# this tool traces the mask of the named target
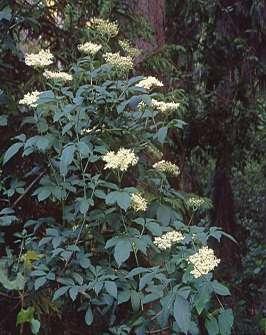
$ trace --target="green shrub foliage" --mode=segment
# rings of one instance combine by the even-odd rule
[[[80,56],[67,72],[56,69],[48,50],[44,50],[37,56],[28,55],[25,60],[28,65],[34,67],[41,77],[42,91],[26,92],[19,102],[21,111],[25,113],[23,125],[30,125],[31,133],[17,135],[3,157],[5,165],[16,155],[40,157],[34,171],[38,173],[39,180],[30,191],[24,190],[24,196],[32,196],[39,202],[55,203],[59,213],[57,218],[50,216],[32,219],[23,223],[23,230],[17,236],[20,251],[18,256],[9,249],[1,260],[0,275],[1,289],[17,292],[21,299],[21,308],[17,320],[17,325],[30,324],[32,333],[45,333],[42,317],[45,312],[36,306],[39,298],[44,295],[51,310],[63,311],[71,306],[84,314],[84,321],[90,327],[105,320],[101,334],[144,334],[166,328],[176,334],[199,334],[200,328],[205,327],[209,335],[230,335],[233,322],[232,310],[223,306],[223,296],[230,296],[230,291],[213,277],[213,270],[219,263],[212,250],[207,245],[210,239],[220,240],[223,233],[219,228],[208,226],[208,220],[203,220],[211,204],[208,199],[179,192],[171,186],[173,180],[177,184],[181,170],[173,163],[163,160],[161,152],[164,144],[170,141],[169,135],[171,131],[182,132],[184,121],[172,117],[173,110],[181,110],[182,101],[175,102],[158,101],[158,96],[162,97],[162,83],[154,77],[130,76],[133,70],[133,49],[124,43],[116,43],[121,48],[114,53],[109,46],[109,40],[117,34],[115,23],[94,19],[87,27],[87,40],[81,41]],[[16,208],[3,208],[0,214],[0,226],[10,226],[16,222]]]

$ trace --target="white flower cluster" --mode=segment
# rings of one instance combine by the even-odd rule
[[[180,174],[180,170],[178,166],[169,161],[162,160],[158,162],[157,161],[154,165],[153,163],[153,168],[158,171],[161,172],[163,172],[170,175],[177,176]]]
[[[189,207],[194,211],[198,210],[199,208],[204,207],[210,208],[211,206],[210,200],[209,199],[196,196],[192,196],[186,201],[188,206]]]
[[[81,135],[83,135],[91,133],[92,131],[99,132],[101,131],[101,129],[97,129],[97,126],[92,127],[94,128],[85,128],[81,130]]]
[[[53,63],[53,54],[48,50],[40,50],[39,53],[33,54],[26,54],[25,59],[25,61],[26,65],[36,67],[44,67],[49,65]]]
[[[153,87],[162,87],[164,86],[163,83],[156,78],[152,76],[149,76],[147,77],[139,82],[139,83],[135,86],[144,88],[148,90],[152,88]]]
[[[130,57],[135,58],[133,57],[138,57],[141,53],[142,52],[138,49],[132,46],[129,41],[125,40],[122,40],[118,42],[120,46],[126,54],[127,53]]]
[[[118,34],[119,30],[117,23],[107,20],[99,18],[93,18],[87,23],[87,27],[91,28],[101,35],[104,35],[108,37],[114,37]]]
[[[139,111],[144,112],[146,108],[147,105],[146,104],[144,101],[140,101],[142,102],[138,103],[138,107]]]
[[[24,95],[23,99],[19,100],[19,104],[22,104],[27,105],[31,107],[37,107],[37,101],[39,97],[39,95],[43,92],[36,91],[32,91],[34,92],[30,92]]]
[[[132,207],[134,211],[139,212],[143,212],[147,210],[147,202],[145,198],[139,193],[133,193],[131,197],[131,207]]]
[[[102,47],[102,45],[90,42],[86,42],[83,44],[78,45],[78,49],[79,51],[89,55],[94,56]]]
[[[81,130],[81,135],[83,135],[91,133],[93,130],[94,129],[89,128],[85,128]]]
[[[65,72],[56,71],[56,72],[51,71],[47,70],[45,70],[43,75],[48,79],[52,79],[57,80],[63,82],[65,82],[73,80],[73,79],[72,75]]]
[[[181,233],[177,231],[172,231],[168,232],[159,237],[155,237],[154,242],[154,243],[159,249],[164,250],[171,248],[172,246],[173,245],[182,240],[183,240],[184,237],[183,237],[182,233]]]
[[[107,63],[108,63],[116,70],[120,72],[127,72],[133,69],[133,62],[131,57],[129,56],[122,56],[118,53],[107,53],[103,55],[103,56]]]
[[[166,112],[170,112],[176,110],[179,106],[181,104],[177,103],[171,102],[158,101],[154,99],[152,99],[151,103],[153,108],[154,108],[164,113]]]
[[[131,149],[120,148],[116,154],[114,151],[110,151],[105,154],[102,159],[106,162],[104,169],[116,169],[122,171],[126,171],[130,166],[134,166],[138,163],[138,158]]]
[[[198,250],[198,252],[188,258],[190,263],[192,264],[194,268],[191,272],[194,277],[197,278],[201,277],[201,276],[206,274],[213,270],[220,262],[220,259],[219,259],[215,256],[214,251],[206,246],[204,246]]]

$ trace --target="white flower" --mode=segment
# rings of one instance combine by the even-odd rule
[[[140,112],[144,112],[146,110],[146,106],[147,106],[145,102],[144,101],[140,101],[142,102],[138,103],[138,106],[137,106]]]
[[[170,175],[177,176],[180,174],[180,170],[178,166],[174,164],[169,161],[162,160],[158,162],[157,161],[154,165],[153,163],[153,168],[158,171],[161,172],[163,172]]]
[[[86,42],[83,44],[78,45],[78,49],[79,51],[89,55],[94,56],[102,47],[102,45],[93,43],[91,42]]]
[[[53,57],[52,53],[48,50],[40,50],[40,52],[35,54],[26,54],[25,59],[25,61],[26,65],[36,67],[44,67],[49,65],[53,63]]]
[[[144,88],[148,90],[152,88],[153,86],[157,87],[161,87],[164,86],[163,83],[156,78],[152,76],[148,76],[139,82],[139,83],[135,86]]]
[[[102,129],[97,129],[97,126],[92,127],[94,128],[85,128],[81,130],[81,135],[89,134],[94,131],[96,132],[100,132],[101,130]],[[103,126],[102,128],[104,128]]]
[[[47,70],[45,70],[44,75],[47,79],[52,79],[57,80],[63,82],[69,81],[73,80],[73,76],[65,72],[55,72]]]
[[[120,148],[116,154],[114,151],[110,151],[105,154],[102,159],[106,162],[104,169],[117,169],[121,171],[125,171],[131,166],[133,166],[137,164],[138,160],[138,158],[131,149]]]
[[[118,42],[120,46],[126,54],[127,53],[130,57],[135,58],[133,57],[138,57],[141,53],[141,51],[139,49],[135,48],[132,46],[131,45],[129,41],[125,40]]]
[[[147,210],[147,202],[145,198],[139,193],[133,193],[131,197],[131,207],[135,210],[133,211],[139,212],[143,212]]]
[[[196,196],[191,196],[186,202],[188,206],[189,207],[194,211],[198,210],[199,208],[204,207],[207,209],[212,207],[212,205],[210,199],[206,198],[204,198]]]
[[[182,240],[183,240],[184,237],[183,237],[182,233],[181,233],[177,231],[170,231],[159,237],[155,237],[154,242],[154,243],[159,249],[164,250],[171,248],[173,244],[175,244]]]
[[[176,110],[179,106],[181,104],[177,103],[171,102],[158,101],[154,99],[152,99],[152,107],[162,112],[170,112]]]
[[[191,272],[194,277],[198,278],[205,274],[209,273],[211,271],[220,263],[220,259],[219,259],[214,255],[214,251],[206,246],[204,246],[198,250],[198,252],[188,258],[190,263],[192,264],[194,268]]]
[[[84,128],[86,129],[82,129],[81,132],[82,135],[88,134],[92,132],[94,130],[90,128]]]
[[[108,37],[114,37],[118,34],[119,30],[117,23],[113,22],[99,18],[93,18],[87,23],[87,27],[92,29],[101,35],[104,35]]]
[[[23,99],[19,100],[19,104],[23,104],[27,105],[31,107],[37,107],[37,101],[39,97],[39,95],[43,92],[36,91],[32,91],[34,92],[30,92],[24,95]]]
[[[127,56],[122,56],[118,53],[107,53],[103,55],[103,56],[107,63],[108,63],[116,70],[120,72],[127,72],[133,69],[133,62],[131,57]]]

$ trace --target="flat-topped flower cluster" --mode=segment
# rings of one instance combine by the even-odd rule
[[[118,53],[113,53],[107,52],[109,53],[105,53],[103,56],[107,63],[109,63],[113,68],[115,70],[119,72],[127,72],[133,69],[134,64],[133,63],[132,57],[128,56],[122,56]]]
[[[212,206],[210,199],[202,197],[196,196],[191,196],[186,202],[188,207],[195,211],[199,209],[204,207],[211,208]]]
[[[135,166],[138,162],[138,158],[135,154],[131,149],[120,148],[116,154],[114,151],[110,151],[105,154],[102,158],[106,163],[104,169],[113,169],[123,171],[129,170],[127,169],[131,166]]]
[[[78,45],[78,50],[83,53],[93,56],[103,47],[101,46],[103,45],[90,42],[85,42],[85,43]]]
[[[49,51],[51,50],[41,50],[37,53],[26,54],[25,59],[25,64],[29,66],[38,67],[44,67],[49,65],[53,63],[53,54]]]
[[[147,210],[147,202],[145,198],[139,193],[133,193],[131,197],[131,207],[132,207],[134,211],[139,212],[143,212]]]
[[[148,90],[149,90],[153,87],[162,87],[164,86],[163,83],[156,78],[152,76],[148,76],[140,81],[137,85],[139,87],[144,88]]]
[[[23,98],[19,100],[19,104],[31,106],[29,107],[37,107],[37,102],[39,97],[41,93],[42,92],[36,91],[35,91],[25,94]]]
[[[159,249],[164,250],[170,249],[173,245],[179,242],[184,239],[184,238],[181,232],[175,231],[171,231],[169,232],[168,232],[159,237],[155,237],[154,242],[154,243]]]
[[[68,72],[54,71],[45,70],[43,75],[44,75],[45,78],[50,79],[57,80],[61,82],[65,82],[73,80],[73,76],[72,75],[67,73]]]
[[[204,246],[198,250],[198,252],[193,255],[189,257],[189,262],[193,265],[194,269],[191,271],[192,275],[196,278],[198,278],[212,271],[220,263],[220,259],[219,259],[215,256],[214,251],[206,246]]]
[[[120,46],[127,55],[133,58],[136,57],[138,57],[141,53],[142,52],[138,49],[132,46],[129,41],[125,40],[120,40],[119,43]]]
[[[152,99],[152,107],[155,109],[160,111],[164,113],[166,112],[170,112],[175,110],[181,105],[178,103],[171,102],[157,101],[156,99]]]
[[[89,21],[86,23],[87,27],[92,29],[99,34],[105,36],[109,38],[117,36],[119,32],[119,28],[116,22],[114,22],[104,19],[94,17],[96,18],[93,18]]]
[[[177,176],[180,174],[180,170],[178,166],[175,164],[169,161],[163,160],[160,161],[153,164],[153,168],[159,172],[162,172],[173,176]]]

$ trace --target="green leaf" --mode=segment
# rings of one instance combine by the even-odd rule
[[[190,305],[189,305],[188,301],[181,296],[177,295],[174,302],[173,308],[173,312],[175,320],[177,324],[181,331],[187,334],[190,327],[191,317]]]
[[[20,150],[24,145],[24,143],[18,142],[19,143],[15,143],[9,147],[7,151],[5,152],[3,160],[3,164],[5,164]]]
[[[150,221],[146,223],[146,228],[155,236],[161,236],[162,234],[162,230],[161,226],[156,222],[154,221]]]
[[[163,294],[161,291],[157,291],[159,292],[155,292],[145,295],[145,296],[143,300],[143,304],[147,304],[157,300],[161,298]]]
[[[36,319],[32,319],[31,322],[31,330],[33,334],[38,334],[38,333],[40,329],[40,321]]]
[[[49,187],[41,187],[37,190],[36,190],[35,194],[37,194],[38,201],[40,202],[46,200],[51,194],[51,188]]]
[[[63,295],[68,291],[69,287],[70,286],[63,286],[56,290],[53,296],[53,301],[54,301]]]
[[[215,293],[217,293],[217,294],[222,296],[226,296],[230,295],[230,292],[228,288],[217,281],[215,280],[211,283],[212,285],[212,287]]]
[[[6,115],[0,115],[0,126],[3,127],[1,126],[6,126],[7,125],[7,121],[8,119]]]
[[[106,281],[105,284],[105,288],[108,293],[113,297],[116,299],[117,299],[117,287],[115,282],[111,281]]]
[[[23,308],[18,312],[16,323],[17,325],[22,324],[29,322],[31,322],[34,316],[34,308],[32,307],[28,307],[27,309],[23,309]]]
[[[195,299],[194,303],[197,310],[198,314],[201,314],[204,309],[210,300],[212,291],[211,284],[208,282],[206,282],[200,287],[199,291],[195,297]]]
[[[89,258],[84,255],[83,257],[79,258],[79,260],[78,260],[81,267],[85,269],[87,269],[90,265],[91,263]]]
[[[234,318],[233,314],[232,309],[223,309],[222,311],[221,309],[218,319],[218,323],[221,335],[230,335],[233,324]]]
[[[161,205],[157,208],[157,217],[158,221],[162,223],[163,226],[168,226],[171,220],[173,212],[172,209],[167,206]]]
[[[10,21],[12,17],[12,11],[10,7],[9,6],[5,6],[7,7],[4,7],[4,9],[0,11],[0,21],[5,20]]]
[[[72,287],[69,291],[69,294],[73,302],[74,301],[75,301],[79,292],[79,287],[77,286]]]
[[[93,205],[93,203],[92,199],[78,198],[77,197],[78,208],[81,214],[83,214],[83,215],[87,213],[90,206],[91,205]]]
[[[34,287],[36,291],[45,284],[47,280],[46,277],[40,277],[36,279],[34,285]]]
[[[31,272],[30,275],[34,277],[39,277],[46,276],[46,272],[45,272],[41,270],[35,270]]]
[[[218,335],[219,333],[219,329],[218,324],[216,319],[212,317],[211,317],[205,320],[205,326],[207,330],[209,335]]]
[[[74,158],[74,155],[76,147],[75,144],[70,144],[72,145],[69,145],[63,149],[62,154],[60,160],[60,174],[64,176],[67,174],[69,165],[71,164]]]
[[[106,197],[105,201],[107,205],[112,205],[116,203],[117,203],[118,206],[126,211],[129,207],[131,202],[131,198],[130,194],[124,191],[112,191],[114,192],[110,192]]]
[[[54,94],[52,90],[47,90],[49,91],[43,91],[39,96],[38,100],[38,104],[46,104],[50,102],[53,102],[55,98]]]
[[[12,214],[15,214],[14,210],[9,208],[5,208],[0,211],[0,226],[8,226],[12,224],[10,223],[17,221],[17,217],[14,215]]]
[[[222,235],[225,236],[234,242],[234,243],[239,244],[235,238],[229,234],[225,233],[227,232],[222,232]]]
[[[3,287],[8,290],[21,290],[24,288],[25,284],[25,279],[21,273],[17,273],[17,275],[15,279],[11,280],[7,277],[7,272],[5,268],[5,264],[4,262],[0,262],[0,285],[1,283]]]
[[[162,127],[162,129],[161,127],[157,133],[157,137],[159,142],[162,144],[164,143],[167,136],[168,131],[168,127]]]
[[[96,192],[94,193],[97,198],[101,199],[105,199],[106,197],[106,193],[102,190],[98,189],[94,191]]]
[[[118,304],[120,304],[126,302],[130,299],[130,290],[126,290],[122,291],[119,291],[118,294]]]
[[[133,311],[138,311],[140,309],[141,301],[139,292],[135,291],[136,290],[131,290],[130,294],[131,302],[132,307]]]
[[[155,275],[155,273],[153,272],[149,273],[147,273],[143,275],[141,279],[139,281],[139,289],[141,290],[147,285],[152,284],[152,280],[154,279]]]
[[[83,283],[83,277],[78,273],[74,273],[76,272],[72,273],[72,275],[76,282],[80,285],[84,284]]]
[[[92,148],[88,144],[83,141],[82,141],[78,143],[77,148],[77,149],[80,154],[82,158],[87,158],[92,154],[93,154]]]
[[[93,315],[92,310],[90,304],[86,312],[85,317],[85,321],[88,326],[90,326],[92,324],[93,320]]]
[[[129,257],[132,250],[132,247],[130,241],[127,239],[122,239],[124,240],[119,240],[117,244],[115,246],[114,253],[114,257],[119,267],[120,267],[122,263],[126,261]]]

